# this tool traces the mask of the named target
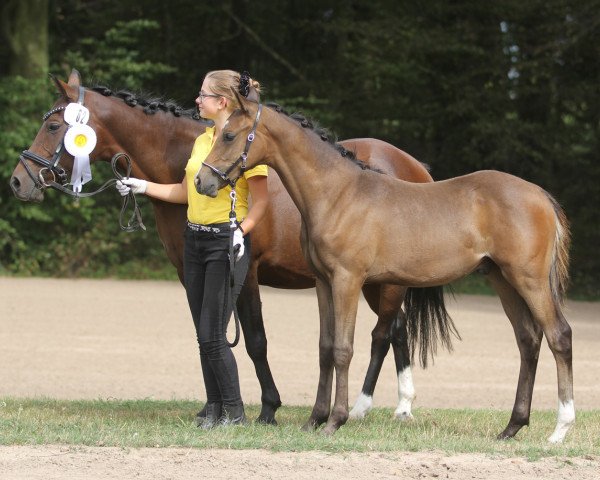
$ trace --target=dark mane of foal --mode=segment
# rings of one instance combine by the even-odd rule
[[[362,169],[365,170],[371,170],[375,172],[385,174],[381,169],[372,168],[364,162],[356,157],[355,152],[348,150],[341,145],[337,143],[337,137],[327,129],[319,126],[317,123],[297,112],[290,114],[283,109],[279,104],[268,102],[266,106],[289,117],[298,123],[304,128],[312,129],[322,140],[329,143],[334,149],[338,151],[341,156],[347,158]]]
[[[167,113],[171,113],[177,117],[183,116],[198,120],[200,119],[198,113],[195,109],[184,109],[173,101],[164,99],[159,97],[153,97],[147,94],[141,93],[135,93],[125,90],[114,91],[108,87],[101,85],[95,85],[89,89],[105,96],[113,96],[122,99],[128,105],[132,107],[139,106],[143,107],[144,114],[152,115],[160,111]]]

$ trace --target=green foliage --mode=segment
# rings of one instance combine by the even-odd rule
[[[160,28],[158,22],[145,19],[138,19],[129,21],[117,21],[112,28],[108,29],[102,38],[85,37],[76,42],[75,48],[70,48],[64,53],[63,62],[68,65],[75,66],[85,72],[93,72],[97,81],[123,88],[138,90],[158,76],[175,72],[176,68],[170,66],[165,63],[143,59],[143,53],[138,49],[144,46],[144,39],[153,34]]]
[[[600,455],[600,411],[583,411],[578,413],[578,422],[569,433],[563,445],[549,445],[546,439],[555,427],[556,415],[555,411],[533,412],[530,427],[522,429],[515,442],[499,442],[495,437],[504,427],[510,416],[509,411],[483,410],[416,409],[414,421],[406,423],[393,420],[393,411],[389,409],[374,409],[365,420],[348,421],[333,437],[302,431],[301,427],[310,414],[310,407],[282,407],[278,412],[279,426],[273,427],[256,424],[240,427],[202,431],[195,426],[194,418],[201,405],[197,402],[187,401],[120,400],[62,401],[43,399],[26,399],[0,398],[0,444],[9,445],[36,444],[52,444],[117,446],[123,448],[156,447],[226,448],[235,449],[265,449],[273,451],[381,452],[434,450],[449,453],[484,453],[502,457],[524,456],[533,459],[556,456],[569,456]],[[246,410],[250,419],[258,417],[260,406],[248,404]]]
[[[158,271],[161,277],[172,278],[176,275],[166,257],[157,235],[150,203],[145,198],[140,202],[147,231],[128,234],[120,232],[118,222],[121,200],[116,190],[108,190],[98,196],[78,201],[54,191],[46,191],[44,202],[40,204],[22,203],[14,198],[9,187],[0,190],[0,273],[21,275],[84,276],[111,275],[137,277],[156,277]],[[41,116],[53,105],[54,85],[47,79],[37,81],[14,77],[0,77],[0,108],[3,114],[0,118],[0,128],[7,134],[0,136],[0,184],[7,186],[21,151],[29,147],[42,123]],[[113,175],[107,165],[95,163],[92,167],[94,180],[85,186],[85,191],[91,191]],[[145,74],[150,75],[150,68]]]

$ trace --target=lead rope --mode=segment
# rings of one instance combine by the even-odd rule
[[[41,187],[48,187],[53,188],[72,197],[77,201],[81,198],[85,198],[93,196],[105,190],[116,183],[117,180],[121,180],[130,176],[131,172],[131,159],[126,153],[116,153],[111,160],[111,165],[115,178],[109,179],[95,191],[86,193],[78,192],[74,192],[53,180],[51,181],[46,181],[41,174],[36,178],[25,161],[22,162],[31,178],[36,182],[40,182]],[[119,223],[122,231],[131,232],[140,229],[147,230],[143,223],[140,209],[134,194],[130,189],[127,196],[123,196],[123,204],[119,216]],[[123,222],[123,218],[130,201],[133,205],[133,212],[126,225]],[[125,167],[125,175],[122,175],[117,169],[117,163],[123,156]]]
[[[232,185],[232,191],[230,192],[231,204],[231,208],[229,216],[230,223],[229,248],[229,294],[232,300],[234,318],[235,320],[235,340],[231,343],[227,340],[226,331],[227,322],[225,325],[225,340],[228,346],[231,348],[235,347],[239,342],[240,336],[240,324],[239,315],[237,309],[237,300],[234,296],[235,276],[235,270],[236,256],[237,252],[234,252],[233,241],[233,234],[238,225],[235,211],[236,195],[235,189]]]
[[[132,232],[141,229],[145,231],[147,229],[143,223],[140,209],[136,198],[131,188],[127,195],[123,197],[123,204],[119,214],[119,222],[121,230],[127,232]],[[117,153],[112,157],[111,164],[115,177],[114,181],[121,180],[124,178],[129,178],[131,173],[131,160],[127,154],[123,153]],[[133,211],[126,225],[123,223],[123,219],[126,209],[131,201],[133,205]],[[126,171],[126,175],[124,177],[117,169],[117,162],[122,157],[124,157]]]

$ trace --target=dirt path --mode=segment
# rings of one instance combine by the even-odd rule
[[[17,279],[0,277],[0,396],[48,396],[58,398],[106,398],[203,399],[203,389],[192,323],[182,286],[174,282],[91,280]],[[59,473],[68,472],[67,478],[190,478],[200,470],[215,478],[225,478],[223,465],[237,466],[248,472],[247,478],[274,478],[292,467],[296,478],[314,478],[316,468],[323,468],[329,478],[379,478],[437,476],[444,478],[492,478],[493,468],[506,469],[509,478],[565,478],[572,468],[553,460],[531,463],[515,460],[498,461],[476,456],[447,457],[429,453],[386,455],[273,454],[265,452],[240,452],[157,450],[133,450],[51,447],[0,447],[0,478],[66,478]],[[473,407],[512,408],[520,360],[511,328],[496,297],[460,296],[447,302],[464,341],[456,343],[453,355],[441,351],[434,365],[425,371],[415,367],[414,378],[418,396],[415,406],[434,407]],[[314,291],[286,291],[262,288],[263,306],[269,345],[269,359],[284,405],[309,405],[313,402],[318,376],[318,316]],[[578,409],[600,408],[599,303],[569,302],[565,310],[574,334],[575,399]],[[363,301],[359,308],[350,381],[351,403],[360,390],[369,357],[370,333],[376,319]],[[556,373],[553,359],[545,343],[541,352],[532,409],[554,409],[556,405]],[[260,403],[260,390],[252,365],[241,344],[236,350],[245,402]],[[391,357],[384,365],[375,394],[375,406],[396,406],[397,384]],[[585,476],[587,462],[600,469],[598,459],[576,460],[576,471]],[[155,461],[161,463],[161,473],[157,473]]]

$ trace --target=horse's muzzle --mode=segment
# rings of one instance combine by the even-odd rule
[[[213,181],[212,175],[205,179],[201,180],[199,175],[197,175],[194,180],[196,191],[200,194],[208,196],[213,198],[217,196],[218,191],[218,187],[217,182]]]
[[[17,175],[13,175],[10,180],[9,184],[16,198],[22,201],[31,202],[36,202],[38,203],[43,201],[44,197],[43,191],[35,186],[29,177],[23,182]]]

